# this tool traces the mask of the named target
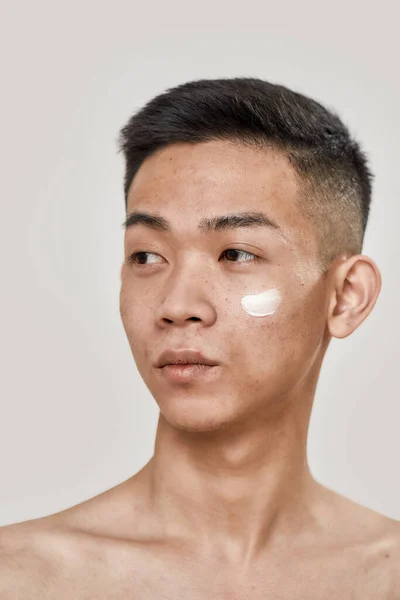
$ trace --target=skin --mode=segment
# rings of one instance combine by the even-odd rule
[[[141,471],[112,489],[71,508],[49,516],[0,528],[2,598],[48,598],[233,599],[317,599],[400,599],[400,523],[353,502],[318,483],[310,473],[306,453],[309,420],[322,362],[331,337],[344,338],[356,330],[372,311],[381,290],[381,275],[374,261],[366,255],[339,256],[324,274],[317,262],[317,239],[311,223],[302,216],[298,206],[298,183],[290,164],[278,151],[245,148],[224,140],[193,145],[179,144],[162,149],[143,163],[129,190],[127,212],[142,211],[161,215],[171,223],[171,233],[163,233],[141,225],[126,230],[121,275],[120,313],[136,366],[160,409],[153,456]],[[162,351],[169,347],[195,348],[219,362],[217,374],[210,380],[182,383],[166,381],[153,365]],[[278,223],[281,229],[255,227],[205,233],[197,230],[200,219],[244,210],[263,211]],[[241,297],[274,288],[279,289],[283,300],[274,314],[262,317],[250,316],[241,307]],[[128,262],[128,256],[137,251],[150,253],[139,263]],[[253,263],[247,252],[260,257]]]

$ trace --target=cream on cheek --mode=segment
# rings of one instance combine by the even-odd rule
[[[275,313],[279,306],[282,300],[280,292],[275,288],[256,294],[247,295],[242,297],[241,302],[242,307],[249,315],[258,317],[271,315]]]

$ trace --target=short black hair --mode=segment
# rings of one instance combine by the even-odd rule
[[[297,176],[301,211],[306,217],[311,219],[317,230],[320,262],[323,269],[342,252],[357,254],[361,252],[370,208],[373,176],[369,168],[366,155],[335,111],[306,96],[280,85],[256,78],[244,77],[240,78],[204,79],[192,81],[170,88],[155,97],[133,115],[119,133],[117,150],[123,152],[125,159],[124,195],[126,210],[129,189],[133,179],[144,160],[160,149],[171,144],[186,142],[191,144],[217,140],[225,140],[255,146],[280,150],[290,162]]]

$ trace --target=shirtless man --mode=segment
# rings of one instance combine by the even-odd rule
[[[58,513],[1,528],[0,600],[22,599],[305,600],[400,600],[400,522],[357,504],[318,483],[309,472],[306,453],[308,425],[322,362],[331,338],[346,338],[361,325],[373,309],[381,288],[381,275],[374,261],[361,253],[369,209],[372,177],[363,153],[339,118],[310,99],[262,80],[244,79],[203,80],[181,85],[152,100],[122,128],[119,141],[126,160],[125,195],[126,215],[120,301],[121,317],[137,368],[160,409],[153,457],[138,473],[104,493]]]

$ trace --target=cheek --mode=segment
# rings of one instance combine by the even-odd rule
[[[278,396],[292,388],[299,382],[315,360],[320,342],[319,319],[316,306],[308,298],[295,293],[294,289],[286,290],[285,296],[278,290],[274,288],[257,294],[250,294],[241,298],[241,321],[245,323],[242,343],[238,343],[235,358],[240,366],[239,372],[240,386],[251,387],[253,393],[263,395],[267,388],[269,394]]]
[[[275,362],[296,360],[314,349],[320,338],[320,332],[318,308],[313,301],[313,296],[298,296],[293,289],[284,300],[282,292],[275,287],[258,293],[245,295],[240,299],[241,315],[241,320],[245,325],[245,331],[252,357],[258,356],[263,357],[261,364],[265,364],[266,359],[272,368]]]
[[[119,304],[120,314],[125,327],[125,322],[130,311],[129,310],[130,304],[129,300],[129,296],[123,283],[122,284],[120,289],[119,300]]]
[[[277,310],[282,300],[281,293],[275,288],[259,293],[243,296],[241,300],[241,305],[244,311],[251,316],[256,317],[264,317],[273,315]]]
[[[239,313],[236,317],[241,324],[240,331],[243,337],[242,343],[237,345],[237,352],[241,356],[240,360],[247,364],[247,368],[249,372],[265,367],[266,361],[271,368],[277,358],[277,348],[282,349],[282,344],[285,326],[287,319],[285,312],[286,307],[281,293],[276,287],[253,294],[248,294],[240,298],[238,305]],[[240,332],[237,324],[236,330]]]
[[[135,334],[135,337],[138,331],[140,332],[140,324],[143,323],[144,314],[148,305],[149,304],[136,298],[129,287],[123,283],[120,288],[119,303],[120,316],[125,330],[128,336]]]

